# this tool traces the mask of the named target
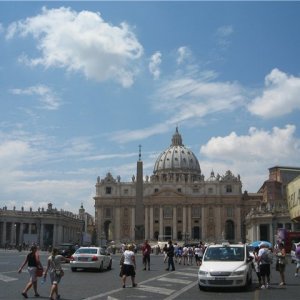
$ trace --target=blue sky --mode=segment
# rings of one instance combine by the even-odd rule
[[[138,158],[138,146],[142,144],[142,159],[144,163],[144,175],[151,175],[157,156],[170,145],[172,136],[177,125],[185,145],[195,153],[199,160],[202,172],[208,179],[212,170],[222,176],[229,168],[236,176],[240,174],[244,190],[255,193],[268,177],[268,168],[278,165],[299,166],[300,148],[299,116],[300,102],[300,36],[300,2],[116,2],[112,1],[102,2],[18,2],[10,1],[0,3],[0,206],[33,208],[44,207],[51,201],[56,208],[77,212],[82,202],[88,212],[94,214],[93,199],[97,175],[102,178],[110,171],[114,177],[120,175],[122,181],[130,181],[135,171]]]

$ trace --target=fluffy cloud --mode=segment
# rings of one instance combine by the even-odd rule
[[[41,108],[44,109],[51,110],[55,110],[59,108],[61,104],[61,101],[59,97],[48,87],[44,85],[35,85],[37,86],[32,86],[25,89],[20,89],[16,88],[9,91],[13,94],[17,95],[38,96],[41,104]]]
[[[177,64],[179,65],[181,64],[191,56],[191,52],[189,48],[185,46],[181,46],[183,47],[178,48],[177,53],[178,57],[177,58]]]
[[[249,111],[253,114],[257,115],[264,118],[271,118],[280,116],[285,115],[290,113],[294,110],[300,108],[300,78],[289,75],[277,69],[273,69],[265,78],[265,88],[263,91],[261,96],[255,98],[248,106]]]
[[[210,167],[214,166],[215,170],[221,170],[224,172],[228,169],[241,174],[242,181],[247,183],[246,189],[252,188],[257,185],[257,182],[262,182],[268,178],[268,168],[277,165],[295,166],[295,161],[299,161],[300,147],[300,140],[295,137],[296,127],[293,125],[286,125],[285,128],[274,127],[271,131],[260,130],[254,127],[249,129],[249,134],[240,136],[233,132],[224,137],[212,137],[207,143],[201,147],[200,152],[203,158]]]
[[[135,62],[143,55],[143,48],[128,24],[122,23],[118,26],[114,26],[104,21],[100,14],[87,11],[76,12],[68,8],[62,7],[57,9],[49,9],[43,8],[41,14],[18,22],[13,23],[9,26],[6,37],[11,38],[18,34],[23,37],[30,35],[37,40],[37,48],[42,53],[41,57],[33,58],[28,58],[23,55],[22,61],[34,66],[38,65],[42,65],[46,67],[58,67],[67,69],[69,71],[83,72],[86,78],[98,81],[115,80],[120,83],[123,87],[128,87],[132,85],[134,81],[134,77],[138,71],[138,66]]]
[[[149,70],[155,80],[160,78],[160,71],[159,67],[161,63],[162,60],[161,59],[162,56],[160,52],[156,52],[151,56],[149,64]]]

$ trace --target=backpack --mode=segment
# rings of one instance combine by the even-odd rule
[[[268,250],[266,251],[262,254],[262,257],[261,257],[264,262],[268,264],[272,264],[273,262],[273,255],[271,251]]]

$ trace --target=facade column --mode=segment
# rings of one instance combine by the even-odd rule
[[[260,235],[260,224],[256,224],[256,236],[255,240],[261,240]]]
[[[115,212],[115,217],[114,224],[115,222],[114,234],[113,238],[115,241],[119,241],[120,239],[120,207],[116,207]]]
[[[136,208],[132,207],[131,212],[131,233],[130,235],[132,240],[135,240],[135,209]]]
[[[191,222],[192,224],[191,210],[191,206],[189,206],[187,207],[188,221],[187,219],[188,225],[188,231],[190,239],[191,239],[192,235],[192,227]]]
[[[235,219],[237,220],[235,231],[236,232],[235,239],[236,242],[242,242],[241,229],[241,210],[240,206],[237,206],[236,211],[235,209],[236,213]]]
[[[144,222],[145,226],[145,239],[147,239],[148,241],[149,237],[149,225],[148,227],[149,222],[148,217],[149,219],[148,213],[149,215],[149,210],[148,206],[145,206],[145,218]]]
[[[97,209],[95,224],[97,224],[97,229],[96,227],[97,235],[97,239],[98,245],[100,245],[102,241],[101,240],[102,235],[104,231],[104,226],[102,216],[102,208],[100,207],[95,208]]]
[[[28,234],[31,234],[32,228],[32,224],[30,223],[28,223]]]
[[[182,225],[183,231],[182,233],[183,235],[185,239],[187,231],[186,220],[186,206],[183,206],[183,216]]]
[[[164,207],[160,206],[160,210],[159,223],[159,237],[164,239],[163,234],[163,208]]]
[[[172,238],[173,240],[177,240],[177,207],[175,207],[177,206],[173,207],[173,227]]]
[[[202,206],[201,211],[201,239],[204,240],[205,240],[206,236],[205,231],[206,230],[205,227],[205,208],[206,207]]]
[[[150,225],[149,223],[150,230],[149,234],[151,241],[154,237],[153,231],[154,227],[153,229],[154,224],[153,219],[153,206],[151,206],[150,209]]]

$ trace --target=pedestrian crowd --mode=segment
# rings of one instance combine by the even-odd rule
[[[285,273],[286,266],[288,261],[286,255],[284,243],[279,241],[275,246],[274,249],[270,248],[268,244],[264,242],[260,243],[259,246],[254,248],[253,255],[253,267],[256,273],[260,290],[261,289],[268,289],[270,286],[271,270],[271,266],[275,261],[275,270],[279,273],[280,279],[279,287],[283,287],[286,286]],[[295,251],[296,267],[295,274],[297,278],[300,267],[300,243]]]
[[[28,298],[28,291],[33,287],[34,297],[40,297],[38,290],[38,277],[42,277],[42,282],[46,281],[47,274],[49,274],[51,284],[49,300],[60,299],[58,291],[58,286],[64,274],[61,263],[70,261],[69,259],[59,254],[57,248],[53,248],[51,254],[47,260],[47,265],[45,271],[40,261],[37,245],[33,245],[19,269],[17,273],[21,273],[26,264],[29,275],[29,281],[21,293],[24,298]],[[279,272],[280,278],[279,286],[286,286],[285,273],[285,269],[287,262],[284,244],[279,241],[273,249],[269,248],[267,243],[263,242],[258,245],[260,246],[254,248],[252,255],[253,259],[252,264],[257,276],[260,289],[266,289],[270,287],[271,265],[275,260],[275,270]],[[198,244],[181,246],[169,240],[162,249],[164,255],[163,262],[167,264],[166,271],[175,271],[175,264],[192,265],[200,266],[205,250],[205,245],[201,242]],[[136,274],[136,246],[132,244],[128,245],[124,244],[121,250],[122,253],[120,261],[120,275],[123,289],[126,287],[126,282],[127,276],[131,278],[132,287],[138,286],[135,280]],[[152,249],[147,239],[141,247],[143,270],[150,270],[150,258]],[[295,250],[295,258],[296,262],[295,277],[299,276],[300,264],[300,242]]]

